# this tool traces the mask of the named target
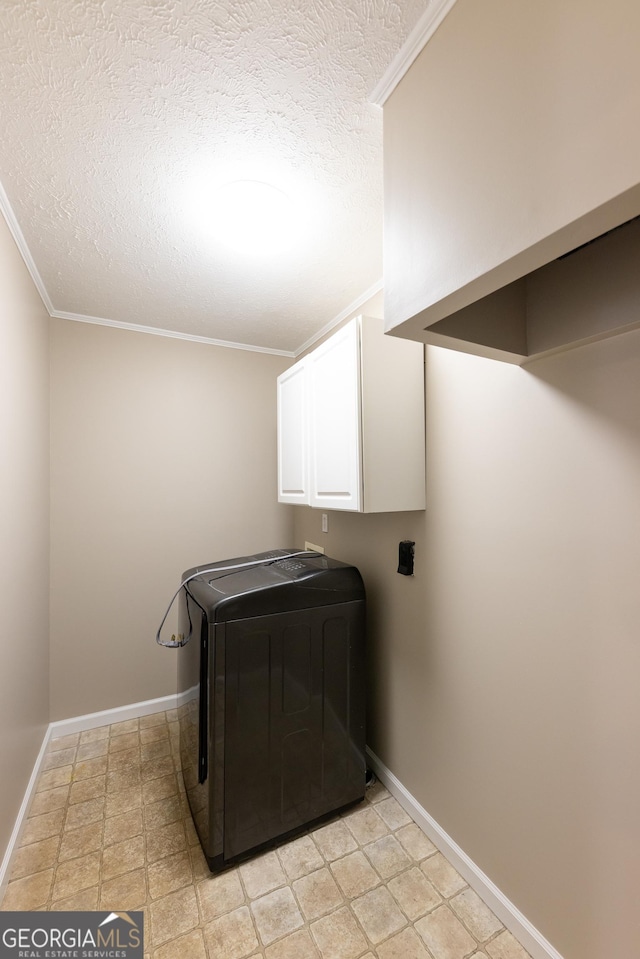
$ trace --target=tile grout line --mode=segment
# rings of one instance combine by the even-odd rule
[[[39,908],[50,909],[55,905],[95,891],[97,906],[103,906],[103,893],[110,883],[141,871],[143,885],[140,891],[144,898],[140,905],[145,914],[146,958],[165,956],[172,943],[179,943],[185,935],[198,934],[210,959],[226,959],[209,941],[206,929],[241,908],[245,908],[249,915],[256,947],[233,959],[249,959],[279,955],[291,935],[305,933],[317,959],[327,959],[315,931],[327,927],[327,921],[345,909],[365,945],[346,959],[357,959],[370,953],[377,957],[379,950],[398,936],[412,931],[418,938],[424,959],[433,959],[433,954],[415,925],[432,916],[437,910],[446,909],[450,918],[474,941],[473,958],[484,959],[490,954],[485,949],[506,932],[502,926],[481,939],[452,903],[466,892],[476,894],[405,812],[382,783],[371,787],[363,803],[285,844],[216,876],[210,874],[202,867],[203,859],[199,846],[193,844],[194,832],[189,829],[190,819],[179,768],[179,753],[176,757],[176,724],[169,722],[167,710],[162,721],[150,723],[148,715],[143,726],[139,718],[109,725],[105,736],[97,736],[95,730],[88,731],[84,743],[81,733],[70,734],[76,738],[72,747],[68,736],[56,741],[57,749],[49,748],[34,796],[50,793],[57,788],[55,771],[70,766],[69,778],[57,836],[44,837],[55,840],[56,855],[52,866],[24,877],[41,876],[51,868],[52,876],[46,900]],[[170,936],[157,939],[154,928],[153,914],[158,912],[158,905],[169,896],[181,893],[187,894],[190,889],[198,924],[187,929],[167,930]],[[283,925],[269,941],[253,907],[257,901],[282,890],[288,890],[292,904],[301,924],[290,929]],[[242,904],[207,921],[204,894],[206,885],[234,872],[242,893]],[[317,915],[311,915],[308,904],[301,897],[302,881],[323,871],[337,892],[338,899]],[[401,901],[396,894],[401,887],[393,881],[405,877],[415,870],[439,900],[425,908],[423,902],[415,918],[410,918],[408,900]],[[142,866],[128,864],[124,872],[107,878],[105,852],[118,843],[141,838]],[[62,896],[62,880],[67,872],[64,865],[93,855],[97,858],[98,880],[76,889],[70,895]],[[364,856],[363,861],[376,878],[374,886],[356,885],[347,891],[334,867],[357,854]],[[386,892],[393,917],[386,927],[380,929],[381,940],[364,911],[356,911],[353,904],[369,897],[368,905],[377,900],[370,894]],[[175,887],[157,888],[153,896],[150,882],[150,870],[161,871],[161,863],[175,862],[177,856],[187,867],[190,879]],[[125,812],[108,816],[108,799],[135,787],[124,785],[133,776],[116,776],[128,769],[136,769],[140,804]],[[274,887],[269,881],[265,887],[247,885],[247,866],[261,862],[270,855],[281,873]],[[304,839],[309,840],[321,866],[307,869],[308,862],[299,876],[285,856],[285,851]],[[64,851],[65,838],[98,823],[99,842],[86,855],[79,844],[74,853],[61,861],[60,856]],[[157,831],[176,824],[181,828],[172,831],[179,837],[177,852],[170,850],[152,861],[148,858],[160,851],[149,846],[150,837]],[[107,823],[139,810],[139,831],[120,840],[107,835]],[[448,890],[434,882],[434,877],[422,868],[430,861],[434,867],[438,855],[463,885],[450,886]],[[73,808],[102,799],[99,819],[82,823],[69,829],[70,812]],[[172,799],[174,808],[167,815],[179,817],[155,824],[151,812],[152,806],[164,803]],[[401,831],[413,826],[429,845],[418,849],[414,844],[412,851],[406,831],[404,837],[409,846],[404,844]],[[171,761],[172,772],[164,776],[167,764],[162,767],[161,774],[143,780],[142,768],[147,764],[146,773],[159,772],[158,763],[163,758]],[[83,746],[105,741],[106,752],[92,757],[90,749],[81,752]],[[92,786],[74,790],[73,786],[94,783],[98,794],[90,799],[73,802],[74,796],[91,795]],[[389,854],[389,849],[395,849],[396,861],[389,860],[382,873],[379,868],[385,861],[381,849]],[[47,773],[54,773],[50,778],[52,785],[47,789],[38,788]],[[52,757],[73,748],[73,752],[52,763]],[[122,741],[116,750],[111,745],[126,736],[132,736],[125,745]],[[158,782],[171,779],[172,783],[145,789],[152,783]],[[99,769],[104,771],[77,778],[77,774]],[[369,812],[376,817],[367,824],[365,814]],[[339,845],[336,835],[343,835],[343,846]],[[36,840],[19,848],[24,849],[41,841]],[[73,758],[69,764],[64,762],[71,754]],[[167,753],[160,744],[167,742]],[[392,925],[401,920],[401,927]],[[38,816],[30,816],[27,823]],[[170,789],[165,797],[165,787]],[[108,780],[114,772],[116,777]]]

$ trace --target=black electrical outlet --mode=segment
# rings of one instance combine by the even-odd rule
[[[401,541],[399,544],[398,567],[397,572],[403,575],[412,576],[414,572],[414,551],[415,541]]]

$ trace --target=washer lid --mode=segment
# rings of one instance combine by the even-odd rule
[[[188,584],[188,590],[206,611],[210,622],[221,622],[286,611],[360,600],[364,600],[364,588],[360,574],[355,567],[316,553],[290,556],[300,551],[292,550],[273,550],[252,556],[232,559],[198,567],[184,573],[185,578],[202,570],[202,574]],[[253,561],[260,564],[237,570],[226,570],[222,567]]]

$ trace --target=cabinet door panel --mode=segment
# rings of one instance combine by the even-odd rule
[[[360,441],[360,372],[358,323],[354,320],[335,334],[308,357],[311,450],[310,455],[310,504],[322,508],[361,510],[362,492]]]
[[[306,372],[304,361],[296,364],[278,378],[277,412],[278,418],[278,502],[309,504],[308,477],[308,426]]]

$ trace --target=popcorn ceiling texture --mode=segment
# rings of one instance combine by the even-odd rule
[[[366,99],[428,5],[424,0],[357,0],[322,3],[305,0],[220,0],[2,0],[0,7],[0,106],[4,131],[0,143],[0,178],[55,310],[283,350],[294,350],[381,278],[382,272],[382,113]],[[264,179],[287,191],[304,212],[305,234],[289,253],[264,260],[242,259],[215,242],[203,226],[193,226],[189,189],[201,206],[211,186],[238,178]]]

